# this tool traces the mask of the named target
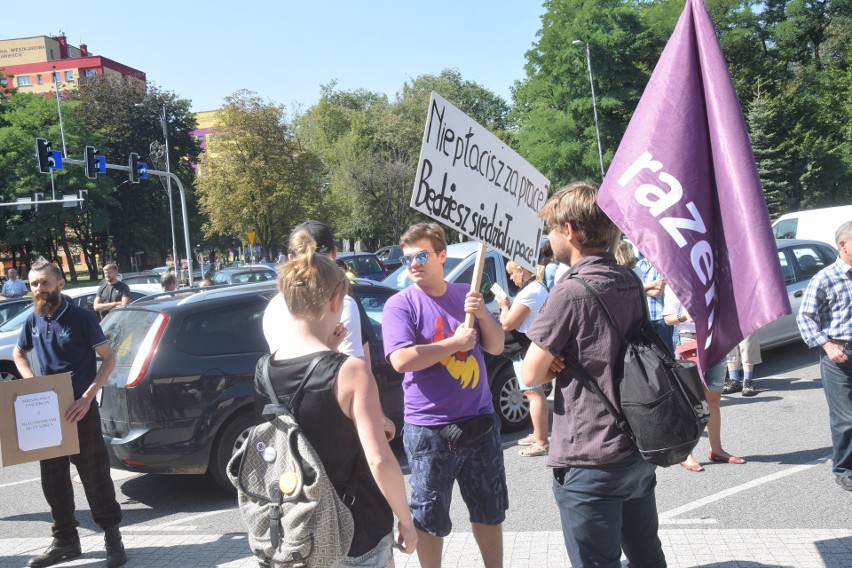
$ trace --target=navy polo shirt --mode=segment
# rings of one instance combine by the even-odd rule
[[[43,373],[48,375],[71,372],[72,382],[75,399],[79,399],[91,384],[97,373],[97,368],[95,347],[107,341],[94,313],[64,299],[54,316],[44,317],[32,313],[23,327],[17,345],[21,350],[27,352],[34,349]]]

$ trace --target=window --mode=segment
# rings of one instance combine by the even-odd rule
[[[30,76],[17,76],[16,79],[18,88],[19,87],[30,86],[32,85],[31,78]]]
[[[40,73],[38,76],[37,74],[37,83],[38,85],[42,85],[43,83],[43,77]]]
[[[798,222],[798,218],[793,218],[791,219],[787,219],[779,222],[772,228],[776,239],[792,239],[796,238],[796,234]]]
[[[97,75],[97,70],[95,69],[86,69],[84,72],[85,77],[96,77]]]
[[[375,334],[377,341],[383,341],[382,328],[382,315],[384,306],[390,295],[383,291],[379,290],[363,290],[358,292],[356,298],[364,309],[369,323]],[[366,341],[367,338],[362,338]]]
[[[189,316],[185,320],[177,337],[177,349],[194,355],[215,356],[239,353],[267,352],[267,345],[262,332],[262,317],[267,304],[266,299],[210,310]]]
[[[74,76],[73,71],[69,70],[64,72],[65,81],[69,82],[74,80]]]
[[[786,284],[790,284],[795,283],[796,279],[792,266],[788,263],[786,254],[782,251],[779,250],[778,253],[779,262],[781,267],[782,274],[784,278]]]
[[[493,256],[487,256],[486,259],[481,282],[480,291],[483,296],[487,296],[491,294],[490,289],[494,283],[498,282],[496,270],[496,264]],[[475,263],[474,263],[453,281],[468,284],[471,282]]]
[[[826,266],[822,256],[817,249],[811,246],[801,246],[792,249],[793,255],[798,266],[801,276],[806,279],[813,276]]]

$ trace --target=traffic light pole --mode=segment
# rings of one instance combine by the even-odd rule
[[[189,234],[188,217],[186,202],[185,189],[179,178],[174,174],[169,172],[147,169],[148,175],[154,175],[172,180],[177,184],[180,196],[184,228],[184,233],[187,256],[187,262],[188,282],[191,287],[193,283],[192,268],[193,260]],[[131,167],[106,163],[104,168],[131,173]],[[80,165],[85,167],[86,163],[84,160],[79,160],[68,158],[64,158],[65,163]],[[175,259],[175,263],[179,262],[179,259]],[[177,275],[177,264],[175,264]]]

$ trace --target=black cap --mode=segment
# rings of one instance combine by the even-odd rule
[[[319,221],[314,220],[310,220],[297,225],[290,234],[290,240],[297,233],[303,230],[309,233],[317,243],[317,247],[316,252],[321,253],[330,254],[336,247],[332,230],[329,226]]]

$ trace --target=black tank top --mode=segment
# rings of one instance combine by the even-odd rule
[[[343,494],[356,468],[356,460],[360,460],[359,481],[352,510],[355,524],[354,538],[348,554],[351,558],[360,556],[373,549],[393,528],[393,515],[390,507],[373,479],[353,421],[344,414],[339,405],[333,389],[340,367],[349,356],[331,352],[317,364],[306,387],[296,418],[305,435],[315,449],[339,495]],[[317,353],[279,361],[270,359],[269,376],[276,394],[281,398],[294,394],[308,367]],[[268,397],[258,393],[265,405]]]

